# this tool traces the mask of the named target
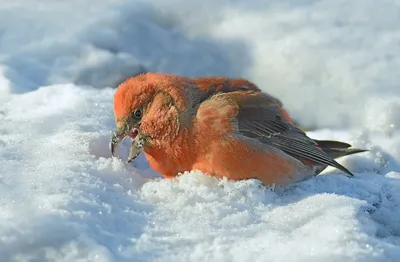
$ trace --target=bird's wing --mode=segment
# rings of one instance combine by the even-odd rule
[[[237,91],[233,92],[216,94],[209,99],[216,100],[230,101],[231,105],[236,105],[236,113],[237,132],[242,135],[249,138],[255,139],[261,142],[275,147],[291,155],[307,159],[320,164],[327,165],[335,167],[353,177],[351,172],[341,165],[318,148],[317,143],[310,138],[300,129],[295,126],[285,118],[285,114],[282,114],[282,105],[280,101],[269,95],[264,93],[248,91]]]

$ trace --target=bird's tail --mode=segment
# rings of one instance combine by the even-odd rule
[[[329,156],[333,158],[337,158],[348,155],[365,152],[369,150],[363,149],[351,148],[351,145],[347,143],[338,141],[324,140],[314,140],[323,151]]]
[[[323,151],[329,156],[335,159],[338,158],[345,156],[368,151],[369,150],[363,149],[353,148],[352,149],[350,144],[344,142],[328,140],[314,140]],[[318,174],[323,171],[326,167],[327,166],[322,166],[318,168],[317,173]]]

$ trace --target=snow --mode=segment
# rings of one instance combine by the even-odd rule
[[[0,261],[321,261],[398,261],[400,249],[400,89],[398,82],[400,28],[400,2],[366,0],[238,1],[230,0],[210,1],[137,1],[109,0],[96,3],[87,0],[77,1],[26,0],[0,4]],[[351,180],[330,167],[321,176],[283,189],[263,187],[257,180],[235,182],[215,179],[194,170],[172,180],[165,180],[151,170],[142,155],[132,164],[124,163],[128,153],[128,140],[118,148],[119,158],[111,158],[108,145],[114,125],[112,106],[113,88],[126,77],[145,71],[173,72],[190,76],[203,75],[245,76],[265,90],[279,97],[301,124],[317,127],[308,134],[316,139],[337,139],[371,151],[339,159],[341,163],[356,174]]]

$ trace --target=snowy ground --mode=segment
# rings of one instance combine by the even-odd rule
[[[99,4],[89,1],[28,0],[9,2],[2,0],[0,9],[0,261],[258,261],[400,261],[400,90],[398,72],[400,61],[400,1],[347,0],[249,1],[220,0],[192,1],[175,0],[161,1],[103,1]],[[336,169],[327,169],[326,174],[283,190],[272,191],[253,180],[238,182],[220,181],[196,172],[185,174],[175,180],[164,180],[150,170],[142,156],[132,166],[110,156],[108,144],[114,125],[112,111],[113,87],[125,77],[147,70],[179,73],[191,76],[200,75],[246,76],[280,98],[299,122],[319,128],[308,134],[315,138],[338,139],[372,151],[341,159],[341,163],[357,174],[352,180],[338,174]],[[125,160],[128,145],[124,142],[118,151]]]

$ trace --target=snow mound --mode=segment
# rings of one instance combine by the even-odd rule
[[[0,261],[20,261],[123,261],[397,261],[400,254],[400,92],[398,77],[400,46],[400,3],[395,1],[355,0],[324,0],[280,1],[268,0],[234,1],[132,0],[78,1],[24,0],[0,4]],[[159,71],[190,76],[217,75],[248,78],[282,100],[294,118],[304,125],[316,128],[309,136],[319,139],[337,139],[370,151],[338,160],[356,174],[350,180],[329,167],[322,175],[284,189],[263,187],[257,180],[235,182],[215,179],[194,170],[167,181],[150,169],[142,155],[131,164],[125,163],[129,146],[126,140],[118,149],[118,158],[111,156],[108,146],[111,133],[115,127],[112,110],[113,88],[126,77],[148,71]]]
[[[0,237],[0,257],[5,261],[130,261],[247,261],[251,260],[260,261],[395,261],[399,255],[400,235],[400,172],[398,160],[391,153],[394,139],[381,134],[376,141],[356,132],[322,130],[311,133],[312,137],[342,139],[370,148],[371,152],[348,157],[340,161],[356,173],[356,178],[349,179],[333,169],[318,177],[283,189],[272,189],[261,186],[258,180],[236,182],[216,179],[195,171],[183,174],[176,179],[165,180],[151,170],[141,156],[133,165],[125,164],[128,145],[123,143],[119,149],[120,158],[111,158],[108,147],[111,131],[114,127],[112,112],[112,89],[101,90],[69,84],[42,87],[31,93],[12,95],[7,103],[0,105],[0,120],[3,124],[0,129]]]

